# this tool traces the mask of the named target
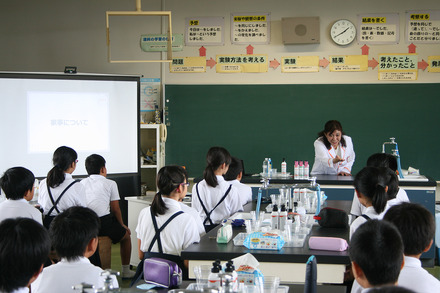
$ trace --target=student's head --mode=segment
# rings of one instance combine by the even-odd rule
[[[97,241],[100,225],[100,219],[94,211],[88,208],[79,206],[75,206],[70,208],[69,208],[55,217],[50,226],[49,233],[52,240],[52,244],[59,257],[65,258],[69,261],[73,261],[85,255],[86,252],[93,254],[96,249]]]
[[[422,253],[430,249],[435,233],[435,223],[434,216],[426,208],[419,204],[403,202],[403,203],[391,207],[385,214],[384,219],[385,220],[395,225],[400,232],[404,245],[404,254],[410,256],[418,256]]]
[[[388,189],[387,192],[388,200],[395,199],[399,190],[399,180],[395,172],[390,169],[390,168],[385,167],[380,169],[383,173],[386,179]]]
[[[241,179],[241,177],[243,170],[243,165],[241,160],[235,157],[233,157],[231,158],[231,162],[230,164],[227,172],[224,176],[225,180],[229,181],[239,179],[239,174]]]
[[[395,173],[397,170],[397,161],[396,157],[390,154],[384,153],[376,153],[372,155],[367,159],[367,166],[372,167],[387,167],[394,171]]]
[[[53,188],[58,186],[64,181],[65,177],[64,173],[70,170],[75,170],[78,156],[75,150],[69,147],[65,146],[61,146],[55,150],[52,161],[54,166],[49,172],[47,178],[47,182],[49,186]]]
[[[48,257],[50,249],[50,239],[47,231],[42,225],[31,219],[27,218],[16,218],[14,219],[5,219],[0,224],[0,292],[11,292],[19,288],[25,287],[34,281],[43,268],[43,265]]]
[[[354,181],[355,190],[360,202],[365,206],[369,206],[365,204],[368,203],[372,205],[377,214],[382,213],[385,209],[388,198],[387,191],[387,178],[385,174],[385,171],[375,167],[364,167],[360,172],[356,174]]]
[[[157,175],[156,181],[157,187],[159,191],[155,196],[152,203],[151,207],[155,216],[164,214],[167,208],[161,196],[170,196],[173,192],[178,191],[179,199],[183,199],[186,195],[187,191],[188,176],[186,171],[183,167],[179,166],[163,166],[159,171]]]
[[[328,149],[330,149],[333,140],[336,144],[336,140],[339,144],[339,141],[343,147],[346,147],[346,143],[344,137],[343,138],[344,133],[340,122],[336,120],[330,120],[325,123],[324,130],[323,130],[318,133],[318,137],[322,137],[324,144],[327,148]]]
[[[5,192],[6,198],[14,200],[23,199],[24,196],[30,194],[29,200],[32,199],[33,193],[33,187],[35,180],[34,174],[29,170],[25,168],[21,167],[14,167],[5,171],[3,175],[0,179],[0,186],[3,190]]]
[[[229,152],[225,148],[221,147],[211,147],[208,151],[206,158],[207,165],[204,171],[204,178],[209,186],[216,187],[218,183],[215,172],[219,169],[223,167],[225,174],[231,162],[231,156]]]
[[[381,286],[382,285],[393,285],[397,282],[400,271],[403,264],[403,243],[399,232],[395,226],[388,222],[375,220],[369,220],[360,226],[354,233],[351,239],[349,249],[349,254],[352,264],[354,276],[361,286],[365,288]]]
[[[104,158],[100,155],[96,154],[91,154],[93,155],[88,156],[85,161],[85,166],[88,174],[91,175],[93,174],[96,175],[101,173],[101,169],[104,167],[105,167],[106,162]]]

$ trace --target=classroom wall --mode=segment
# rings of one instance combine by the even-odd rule
[[[354,73],[332,73],[326,68],[317,73],[281,73],[280,68],[270,69],[265,73],[241,74],[220,74],[208,68],[206,73],[185,74],[169,73],[167,65],[155,63],[137,63],[109,64],[107,58],[105,11],[135,11],[136,1],[132,0],[38,0],[24,0],[22,1],[0,1],[0,43],[2,44],[0,58],[0,70],[61,72],[67,64],[77,66],[80,72],[97,73],[141,74],[147,77],[160,77],[165,84],[286,84],[335,83],[377,83],[377,69]],[[313,0],[238,0],[207,1],[199,0],[142,0],[141,7],[143,11],[167,10],[172,11],[173,33],[184,33],[184,25],[185,17],[196,16],[225,16],[225,46],[207,46],[207,59],[218,54],[246,54],[246,45],[231,45],[229,34],[229,21],[231,12],[271,12],[271,41],[269,45],[254,45],[254,54],[267,54],[270,60],[276,58],[279,62],[282,56],[302,56],[317,55],[328,59],[330,55],[360,55],[362,44],[356,42],[344,47],[337,46],[330,40],[328,32],[331,25],[336,19],[345,18],[356,21],[358,13],[389,13],[396,12],[400,14],[401,42],[396,45],[380,45],[370,46],[369,59],[373,58],[377,59],[379,53],[408,53],[405,37],[405,10],[440,9],[440,1],[434,0],[405,1],[361,0]],[[111,49],[113,59],[161,59],[163,54],[142,52],[139,45],[140,34],[166,32],[166,21],[157,17],[117,17],[110,18]],[[304,17],[306,16],[320,16],[321,43],[312,45],[283,45],[281,39],[281,17]],[[429,55],[440,55],[439,45],[418,44],[416,51],[419,55],[419,61],[426,60]],[[438,82],[440,75],[419,70],[419,79],[410,83],[427,83]],[[177,57],[199,56],[199,47],[185,47],[183,51],[173,53]]]

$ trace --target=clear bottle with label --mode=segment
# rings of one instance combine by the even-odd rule
[[[233,260],[232,262],[231,260],[226,263],[225,273],[230,274],[232,278],[231,279],[231,283],[232,291],[237,291],[238,287],[238,275],[233,264]]]
[[[214,288],[219,289],[221,286],[221,279],[219,275],[221,268],[220,264],[217,261],[212,263],[213,265],[211,272],[208,277],[208,287],[210,288]]]
[[[299,179],[299,166],[298,161],[295,161],[294,170],[294,179]]]
[[[305,161],[304,170],[304,179],[309,179],[309,165],[308,161]]]
[[[263,170],[263,176],[267,176],[268,174],[268,162],[269,164],[268,158],[265,158],[263,162],[262,168]]]
[[[283,160],[281,164],[281,173],[282,175],[286,175],[287,173],[287,164],[285,160],[285,158],[283,158]]]
[[[277,204],[273,204],[273,207],[271,215],[271,228],[274,230],[279,229],[279,215],[278,208]]]
[[[279,213],[279,226],[278,224],[279,229],[284,229],[285,225],[286,225],[288,213],[287,212],[285,204],[281,205],[281,209]]]
[[[303,161],[300,161],[299,164],[299,179],[304,179],[304,168]]]

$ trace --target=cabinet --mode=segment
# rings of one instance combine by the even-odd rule
[[[140,124],[140,143],[141,159],[140,157],[141,185],[146,184],[147,190],[152,191],[156,191],[156,175],[160,168],[164,165],[165,159],[165,144],[161,141],[165,139],[164,138],[163,129],[164,125],[160,124]],[[155,156],[148,156],[153,158],[153,161],[145,159],[145,154],[147,154],[148,150],[155,152]]]

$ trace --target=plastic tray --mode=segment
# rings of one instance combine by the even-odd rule
[[[235,238],[234,236],[233,242],[235,246],[243,246],[243,245],[245,238],[249,235],[246,233],[239,233]]]
[[[182,291],[185,292],[198,291],[202,291],[206,292],[209,291],[210,288],[207,287],[207,283],[206,285],[199,286],[195,283],[190,283],[186,289],[188,291]],[[281,285],[278,287],[277,293],[288,293],[290,287]],[[176,292],[180,292],[181,289],[176,289],[175,293]],[[217,290],[215,290],[215,291],[211,289],[212,292],[217,292]],[[170,292],[169,290],[168,292]]]

